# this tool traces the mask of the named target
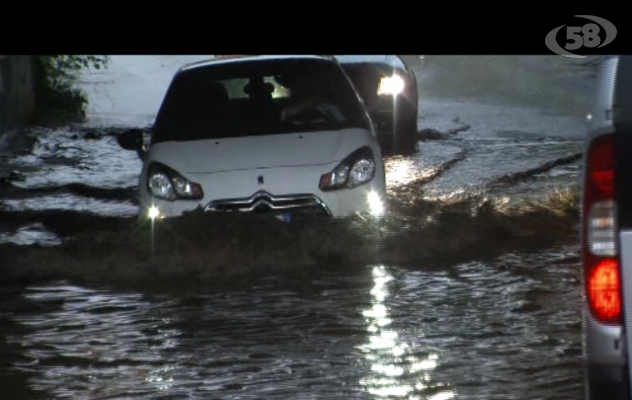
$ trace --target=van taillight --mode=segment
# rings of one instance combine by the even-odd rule
[[[608,258],[598,262],[591,269],[587,283],[587,291],[593,314],[598,320],[605,322],[616,322],[621,314],[620,283],[617,260],[613,258]]]
[[[592,141],[589,147],[586,160],[583,207],[583,230],[582,241],[586,288],[587,297],[591,312],[594,318],[602,323],[621,324],[621,283],[616,242],[616,204],[614,196],[614,135],[606,135]]]

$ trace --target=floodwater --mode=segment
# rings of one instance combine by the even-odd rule
[[[0,254],[6,265],[0,288],[0,381],[9,398],[60,399],[460,399],[574,399],[582,396],[581,341],[581,281],[576,234],[576,201],[592,67],[553,57],[429,57],[420,71],[420,129],[432,128],[447,133],[441,140],[420,140],[415,154],[386,158],[392,212],[379,223],[360,218],[297,227],[274,220],[212,218],[150,227],[136,221],[133,196],[141,164],[135,154],[118,149],[115,135],[127,126],[145,126],[150,123],[172,73],[186,58],[120,56],[105,73],[87,74],[83,81],[93,100],[87,124],[60,128],[33,128],[5,138],[0,155]],[[126,96],[129,81],[138,82],[138,91]]]

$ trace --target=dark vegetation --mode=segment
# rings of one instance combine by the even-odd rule
[[[35,122],[44,125],[57,125],[84,121],[86,114],[86,108],[88,101],[86,94],[76,86],[79,73],[82,69],[93,68],[99,70],[107,67],[110,59],[104,55],[40,55],[33,57],[33,66],[35,97]]]

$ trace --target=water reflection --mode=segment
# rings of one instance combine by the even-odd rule
[[[59,195],[42,196],[25,199],[0,201],[0,210],[12,211],[39,210],[63,210],[94,213],[98,215],[124,217],[135,216],[138,212],[138,206],[129,201],[124,202],[111,200],[104,200],[87,197],[81,197],[70,194],[57,194]]]
[[[410,184],[414,182],[434,176],[438,171],[438,167],[434,164],[416,157],[392,156],[385,159],[385,172],[387,188],[392,189]]]
[[[174,380],[173,376],[173,372],[174,368],[170,366],[166,366],[168,367],[163,367],[150,371],[146,381],[154,384],[158,390],[162,391],[170,389],[173,385]]]
[[[179,351],[181,331],[173,327],[179,319],[169,316],[163,316],[151,303],[144,300],[140,294],[116,294],[67,285],[32,287],[23,297],[46,308],[51,312],[41,314],[20,316],[15,319],[32,331],[16,341],[27,346],[23,357],[30,362],[13,365],[18,369],[36,373],[31,381],[32,388],[46,391],[60,398],[71,398],[134,395],[150,392],[168,395],[176,383],[175,372],[181,366],[168,355]]]
[[[71,286],[64,282],[43,286],[11,289],[11,295],[0,293],[0,313],[10,321],[4,354],[0,350],[0,361],[9,372],[31,377],[27,388],[43,392],[44,398],[100,400],[147,399],[225,399],[240,400],[297,398],[305,399],[406,400],[447,400],[457,397],[472,400],[507,398],[536,399],[579,398],[582,392],[580,320],[581,282],[575,246],[565,250],[509,254],[492,263],[474,262],[459,265],[450,270],[413,271],[376,265],[356,276],[341,277],[339,270],[309,280],[313,292],[309,296],[296,292],[303,283],[286,277],[262,281],[247,290],[196,287],[185,287],[170,294],[96,290]],[[27,385],[8,377],[9,386]],[[14,399],[29,396],[0,396]]]
[[[31,245],[38,244],[42,246],[54,246],[62,243],[60,239],[55,234],[51,232],[41,223],[36,223],[23,226],[19,228],[14,232],[0,232],[0,243],[14,243],[20,245]]]
[[[395,187],[412,182],[417,178],[416,173],[416,169],[413,160],[409,158],[397,157],[391,157],[385,161],[386,177],[387,186]]]
[[[368,325],[369,338],[368,342],[358,347],[370,364],[373,375],[359,381],[366,391],[380,398],[389,398],[396,397],[411,400],[447,400],[456,397],[456,392],[452,389],[445,389],[446,385],[434,383],[430,374],[438,365],[439,355],[435,353],[428,354],[425,358],[421,358],[421,352],[400,338],[396,329],[391,328],[393,321],[389,316],[389,310],[387,306],[387,299],[389,295],[389,289],[388,285],[394,278],[383,265],[373,267],[372,271],[374,286],[371,291],[372,301],[372,307],[362,312]],[[417,334],[423,333],[418,330]]]

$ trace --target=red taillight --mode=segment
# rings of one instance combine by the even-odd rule
[[[614,181],[614,139],[612,135],[607,135],[593,141],[589,149],[587,161],[587,190],[589,195],[604,197],[611,199],[613,197]]]
[[[614,196],[614,164],[615,160],[613,135],[607,135],[596,139],[590,144],[587,155],[586,162],[583,208],[583,230],[582,241],[586,288],[586,293],[591,313],[595,319],[603,323],[614,324],[620,324],[621,318],[621,282],[618,262],[616,240],[616,204]]]
[[[593,174],[593,180],[596,188],[600,191],[606,196],[613,196],[613,191],[614,171],[595,171]]]
[[[592,312],[595,318],[603,322],[617,322],[621,314],[620,281],[618,264],[616,258],[607,258],[597,262],[589,273],[587,284],[587,289],[588,297]]]

